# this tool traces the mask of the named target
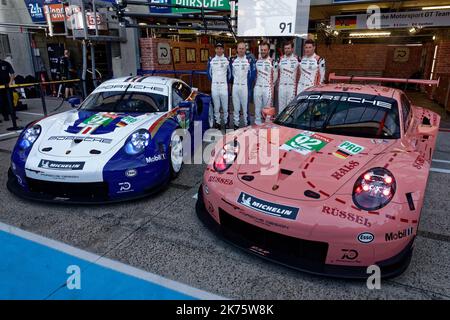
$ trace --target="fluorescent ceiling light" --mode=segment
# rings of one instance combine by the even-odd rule
[[[450,9],[450,5],[445,5],[443,6],[437,6],[423,7],[422,10],[435,10]]]
[[[391,32],[364,32],[358,33],[354,32],[356,33],[350,33],[349,36],[352,37],[377,37],[390,36],[391,34]]]

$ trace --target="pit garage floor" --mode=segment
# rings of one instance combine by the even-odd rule
[[[195,211],[196,193],[201,182],[204,165],[186,165],[180,177],[173,181],[167,189],[151,198],[120,204],[96,206],[72,206],[39,204],[18,199],[6,190],[6,183],[10,154],[16,138],[14,133],[5,134],[6,123],[0,124],[0,205],[0,298],[66,299],[99,298],[117,299],[138,298],[183,299],[187,298],[288,299],[450,299],[450,129],[450,119],[443,114],[442,129],[439,135],[427,189],[414,255],[410,266],[404,274],[396,278],[382,281],[380,290],[369,290],[365,282],[339,280],[308,275],[266,261],[243,252],[217,238],[207,230],[197,218]],[[65,287],[68,265],[78,265],[81,271],[81,290],[70,291]],[[29,100],[27,113],[18,113],[20,124],[24,125],[38,116],[40,105],[38,100]],[[415,93],[410,95],[418,104],[426,105],[442,114],[442,108],[428,101],[423,95]],[[60,102],[49,100],[49,110],[56,108]],[[70,108],[64,105],[61,110]]]

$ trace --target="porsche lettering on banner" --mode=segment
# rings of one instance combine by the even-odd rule
[[[259,199],[251,195],[241,192],[237,202],[242,205],[247,207],[269,215],[275,216],[292,220],[296,220],[299,210],[298,208],[283,205],[274,203]]]

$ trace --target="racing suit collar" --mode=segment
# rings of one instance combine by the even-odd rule
[[[306,58],[310,59],[311,58],[315,58],[317,56],[315,52],[310,56],[305,55]]]

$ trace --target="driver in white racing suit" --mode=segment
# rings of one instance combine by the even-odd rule
[[[293,53],[293,42],[289,42],[284,45],[284,55],[280,58],[279,65],[279,76],[278,99],[278,112],[281,113],[288,104],[293,100],[296,95],[296,86],[298,82],[299,60],[298,56]]]
[[[305,41],[304,48],[304,55],[300,62],[300,76],[297,88],[297,94],[299,94],[305,90],[311,87],[325,83],[324,82],[326,70],[325,64],[325,60],[319,56],[315,52],[315,42],[310,39]]]
[[[261,57],[256,63],[256,81],[254,89],[255,118],[255,124],[259,125],[263,122],[261,120],[262,116],[261,112],[264,107],[273,105],[274,85],[277,80],[278,72],[278,64],[269,56],[270,46],[268,42],[263,42],[260,46],[260,51]]]
[[[239,42],[237,45],[237,56],[231,59],[231,64],[233,84],[232,91],[232,97],[234,112],[234,128],[235,130],[239,128],[240,116],[240,110],[242,109],[245,126],[248,126],[248,107],[249,93],[254,81],[256,71],[255,66],[255,61],[250,57],[246,55],[246,47],[244,42]]]
[[[228,88],[228,84],[231,79],[231,69],[229,59],[224,54],[224,47],[223,43],[217,42],[215,49],[216,55],[208,60],[207,75],[211,82],[211,92],[214,108],[214,115],[216,124],[216,128],[221,128],[220,109],[223,108],[224,122],[224,126],[227,126],[228,122],[228,99],[229,95]]]

